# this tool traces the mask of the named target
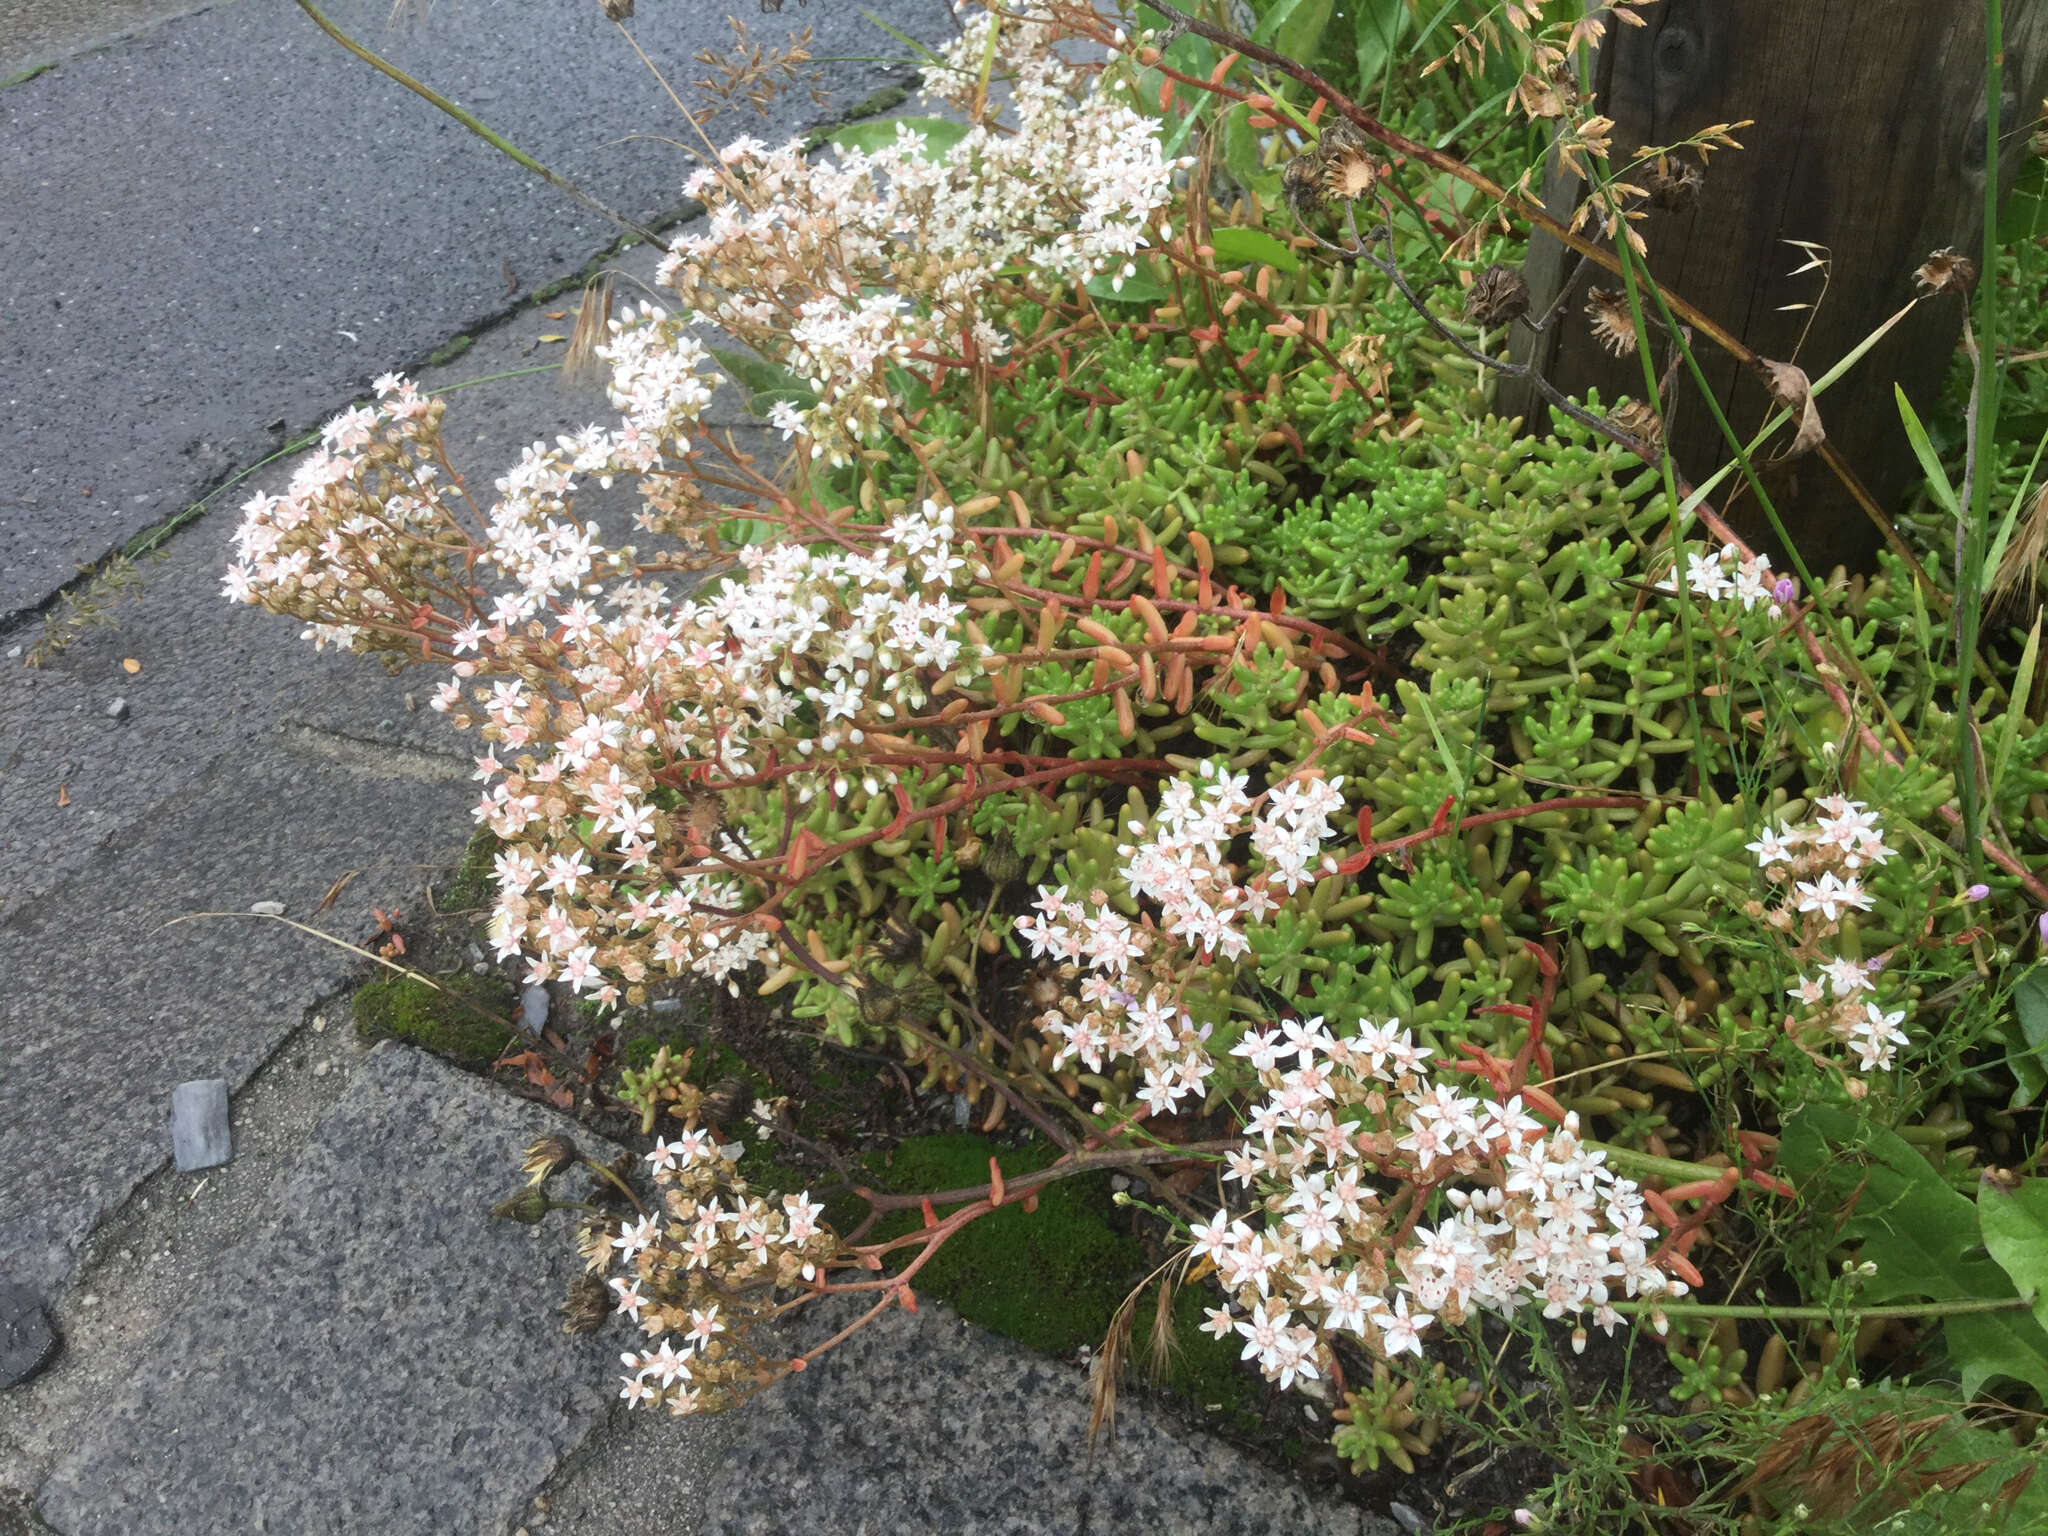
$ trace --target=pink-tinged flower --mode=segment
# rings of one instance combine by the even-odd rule
[[[1986,884],[1979,883],[1969,886],[1964,894],[1965,901],[1980,902],[1986,899],[1990,894],[1990,887]]]
[[[1845,909],[1869,910],[1873,900],[1856,879],[1843,880],[1830,871],[1823,871],[1818,880],[1797,882],[1794,887],[1796,909],[1803,913],[1819,912],[1829,921],[1836,921]]]
[[[1397,1295],[1393,1312],[1381,1314],[1378,1320],[1384,1345],[1390,1356],[1407,1352],[1422,1356],[1421,1330],[1434,1323],[1434,1315],[1427,1312],[1409,1313],[1407,1295]]]

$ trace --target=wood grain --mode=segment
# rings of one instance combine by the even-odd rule
[[[1667,145],[1717,123],[1749,119],[1740,151],[1715,153],[1691,209],[1653,212],[1641,223],[1654,275],[1764,354],[1820,374],[1914,295],[1913,272],[1935,248],[1980,246],[1984,123],[1983,19],[1978,0],[1666,0],[1646,11],[1647,28],[1617,28],[1598,60],[1601,109],[1615,120],[1615,164],[1644,144]],[[1916,475],[1892,397],[1895,379],[1921,407],[1938,392],[1962,328],[1962,302],[1952,297],[1922,305],[1820,401],[1829,438],[1888,510]],[[1811,569],[1866,568],[1879,541],[1875,529],[1818,459],[1809,457],[1770,471],[1765,482]],[[1580,316],[1586,290],[1613,280],[1580,270],[1562,322],[1540,338],[1518,327],[1521,356],[1538,359],[1551,382],[1576,396],[1596,387],[1603,401],[1644,393],[1637,357],[1615,359],[1597,347]],[[2048,71],[2048,0],[2006,0],[2001,182],[2017,175]],[[1679,388],[1668,434],[1682,472],[1698,481],[1727,458],[1720,434],[1689,382]],[[1761,385],[1709,346],[1695,351],[1732,424],[1746,435],[1761,423],[1769,403]],[[1553,242],[1539,236],[1527,264],[1537,314],[1550,302],[1573,265]],[[1772,548],[1750,496],[1723,493],[1737,530]],[[1544,195],[1553,212],[1567,217],[1580,194],[1576,183],[1553,172]],[[1787,240],[1814,241],[1830,253],[1825,295],[1819,272],[1789,275],[1808,258]],[[1528,399],[1503,388],[1503,410],[1527,415]]]

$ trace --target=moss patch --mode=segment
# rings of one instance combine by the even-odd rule
[[[442,905],[450,911],[469,912],[491,907],[495,898],[494,859],[501,846],[499,839],[486,828],[479,828],[470,838],[454,875],[441,894]]]
[[[489,1067],[517,1038],[509,1028],[484,1014],[508,1015],[516,1002],[511,984],[496,974],[481,977],[460,973],[437,979],[439,991],[410,976],[390,975],[365,984],[351,997],[351,1009],[359,1037],[370,1044],[387,1038],[401,1040],[476,1068]]]
[[[473,339],[467,335],[458,335],[432,352],[426,360],[431,367],[443,365],[462,355],[473,345]]]
[[[1107,1175],[1059,1181],[1041,1191],[1035,1213],[1014,1204],[967,1225],[920,1271],[914,1286],[945,1301],[973,1322],[1044,1352],[1067,1353],[1083,1345],[1099,1346],[1117,1307],[1154,1267],[1139,1240],[1118,1230]],[[887,1163],[878,1155],[868,1165],[890,1188],[914,1193],[987,1183],[989,1158],[995,1156],[1007,1179],[1043,1168],[1058,1154],[1044,1144],[1008,1149],[975,1134],[956,1133],[906,1140]],[[1199,1408],[1242,1420],[1251,1416],[1258,1388],[1237,1366],[1238,1349],[1198,1331],[1205,1306],[1216,1302],[1204,1286],[1181,1287],[1174,1297],[1175,1345],[1164,1386]],[[1136,1330],[1140,1351],[1153,1321],[1156,1286],[1139,1303]],[[904,1212],[879,1225],[878,1236],[894,1236],[915,1229],[922,1217]]]

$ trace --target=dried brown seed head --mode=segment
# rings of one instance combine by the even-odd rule
[[[1488,329],[1506,324],[1525,315],[1530,307],[1530,292],[1520,268],[1496,262],[1477,277],[1466,295],[1464,310],[1467,317]]]
[[[1703,171],[1697,166],[1686,162],[1676,162],[1661,154],[1645,179],[1650,203],[1655,208],[1669,212],[1681,212],[1690,209],[1696,202],[1704,181]]]
[[[1640,442],[1649,450],[1646,461],[1654,459],[1660,450],[1663,439],[1663,423],[1661,417],[1646,401],[1629,400],[1621,403],[1608,413],[1606,418],[1611,425]]]
[[[612,1310],[608,1286],[604,1280],[594,1275],[584,1274],[571,1281],[566,1301],[558,1310],[564,1319],[564,1332],[572,1334],[592,1333],[603,1325]]]
[[[1322,182],[1323,170],[1320,157],[1312,152],[1298,155],[1289,160],[1282,173],[1282,185],[1284,194],[1298,216],[1306,217],[1320,207],[1324,197]]]
[[[1323,156],[1322,186],[1325,194],[1331,198],[1348,201],[1368,196],[1379,181],[1383,168],[1379,159],[1360,149],[1346,149],[1333,153],[1326,152]]]
[[[1584,312],[1589,321],[1594,339],[1615,357],[1623,357],[1635,349],[1638,343],[1638,334],[1624,294],[1618,290],[1596,288],[1590,290]]]
[[[1967,294],[1974,288],[1977,278],[1976,264],[1961,252],[1951,247],[1933,252],[1914,274],[1916,283],[1930,294],[1945,293]]]
[[[529,1175],[529,1186],[541,1184],[575,1163],[579,1158],[580,1154],[572,1139],[560,1134],[551,1134],[539,1138],[525,1149],[520,1170]]]

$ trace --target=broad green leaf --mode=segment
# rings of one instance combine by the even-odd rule
[[[1263,263],[1285,272],[1295,272],[1300,264],[1296,253],[1279,239],[1262,231],[1244,228],[1220,228],[1212,231],[1208,243],[1214,248],[1219,266],[1229,267],[1252,263]]]
[[[1960,510],[1956,492],[1951,485],[1921,422],[1901,387],[1894,384],[1898,408],[1910,442],[1926,477],[1930,489],[1941,506],[1952,516],[1960,516]]]
[[[1255,40],[1270,43],[1278,52],[1300,63],[1313,64],[1335,0],[1279,0],[1263,16],[1254,34]]]
[[[2031,1304],[2036,1321],[2048,1328],[2048,1179],[2032,1178],[2011,1182],[1989,1173],[1980,1179],[1977,1203],[1980,1226],[1987,1249],[2016,1287],[2019,1295]]]
[[[2044,1088],[2048,1088],[2048,975],[2037,967],[2026,974],[2015,987],[2012,996],[2014,1011],[2004,1030],[2010,1049],[2006,1063],[2018,1080],[2009,1108],[2023,1109],[2036,1102]]]
[[[967,134],[968,125],[943,119],[925,117],[880,119],[836,129],[831,135],[830,142],[840,147],[871,154],[895,142],[899,127],[908,128],[922,138],[924,158],[935,161],[943,160],[949,150]]]
[[[1393,58],[1397,46],[1404,38],[1413,20],[1406,0],[1354,0],[1354,37],[1359,86],[1361,92],[1376,83]]]
[[[713,358],[748,394],[748,411],[758,419],[766,420],[774,403],[785,400],[800,409],[807,409],[817,403],[817,396],[807,383],[785,367],[749,353],[717,348],[706,348]]]
[[[1169,292],[1149,269],[1149,263],[1138,262],[1138,274],[1121,279],[1121,288],[1113,286],[1117,280],[1113,273],[1091,279],[1085,286],[1087,293],[1099,302],[1112,302],[1153,304],[1165,302],[1170,296]]]
[[[1895,1134],[1844,1110],[1809,1104],[1787,1126],[1780,1151],[1785,1168],[1811,1204],[1839,1211],[1838,1239],[1864,1243],[1864,1256],[1878,1266],[1858,1295],[1865,1304],[1924,1299],[1937,1302],[2018,1296],[2008,1273],[1985,1252],[1976,1206],[1950,1186],[1918,1151]],[[2048,1333],[2031,1315],[2018,1311],[1958,1315],[1943,1319],[1944,1339],[1966,1395],[1974,1396],[1990,1379],[2010,1377],[2048,1394]]]

